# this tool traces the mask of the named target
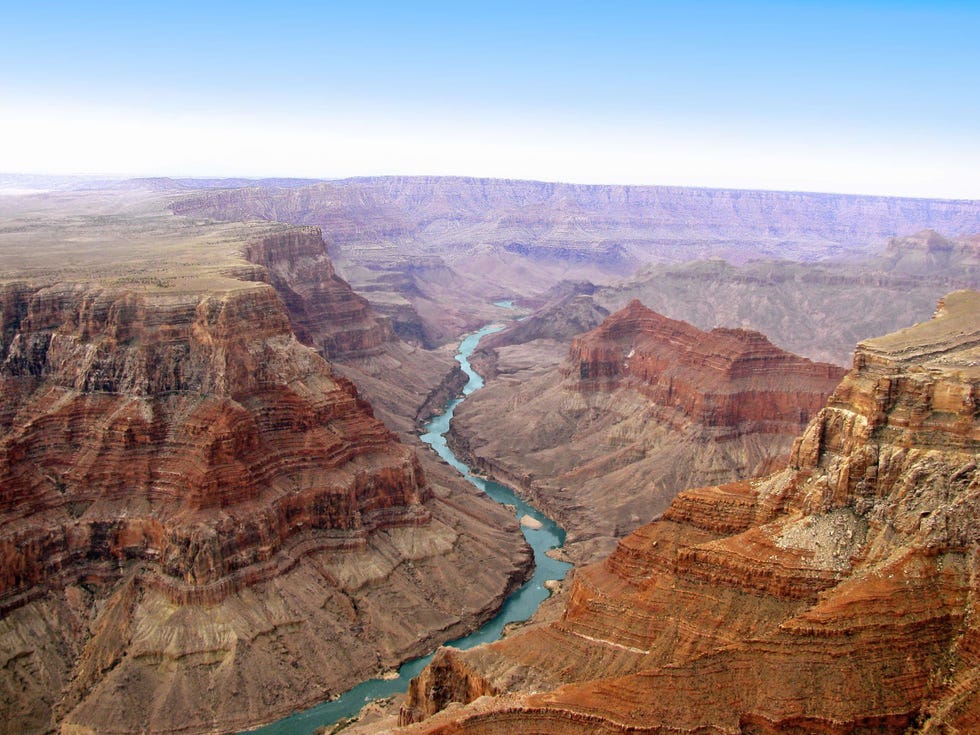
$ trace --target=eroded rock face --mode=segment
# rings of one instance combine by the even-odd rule
[[[683,263],[713,257],[737,264],[768,257],[807,262],[872,253],[886,238],[931,227],[952,235],[980,230],[980,207],[974,202],[906,199],[842,195],[641,186],[597,186],[450,177],[379,177],[320,183],[301,188],[251,188],[188,193],[173,202],[176,212],[226,220],[259,219],[322,226],[342,275],[382,313],[393,317],[399,335],[428,346],[442,344],[497,317],[485,304],[488,299],[536,296],[564,278],[584,278],[601,284],[620,279],[642,264]],[[840,352],[807,337],[800,327],[821,327],[820,342],[825,342],[850,308],[839,311],[835,304],[843,298],[860,310],[877,311],[881,298],[859,292],[853,279],[824,298],[821,285],[811,286],[790,274],[794,282],[760,306],[760,297],[724,280],[725,294],[717,314],[741,312],[735,325],[760,329],[789,350],[820,359],[850,361],[848,351],[858,340],[911,322],[892,321],[884,328],[872,317],[870,329],[844,340]],[[656,289],[637,295],[660,312],[709,328],[722,320],[700,317],[700,288],[690,303],[668,309],[676,294],[655,302]],[[947,285],[926,295],[927,311],[941,294],[962,286]],[[629,302],[614,295],[602,305],[614,312]],[[780,319],[788,319],[784,334],[775,331]],[[779,313],[779,318],[768,321],[757,313]],[[839,279],[841,267],[834,267],[831,274]],[[904,295],[903,287],[885,290]]]
[[[980,679],[977,674],[980,632],[974,612],[980,544],[975,518],[980,510],[980,420],[980,292],[957,292],[944,299],[933,321],[859,345],[851,371],[796,443],[788,469],[764,479],[693,490],[680,494],[661,519],[626,537],[607,560],[577,571],[561,620],[462,654],[441,670],[450,681],[413,688],[407,714],[427,712],[426,690],[465,691],[455,681],[464,676],[502,694],[442,712],[405,731],[415,733],[502,733],[514,730],[545,733],[854,733],[968,733],[980,728]]]
[[[511,332],[521,338],[523,323],[498,335],[495,369],[501,376],[459,408],[452,427],[456,446],[477,465],[517,485],[556,516],[569,531],[569,550],[580,562],[608,554],[616,540],[664,510],[677,493],[694,483],[722,482],[768,474],[787,460],[793,441],[837,385],[845,370],[831,364],[815,363],[774,347],[761,333],[719,328],[708,332],[658,314],[635,301],[573,341],[562,364],[549,369],[521,368],[523,356],[538,354],[546,340],[510,345]],[[566,302],[576,315],[585,310],[576,303],[589,297],[577,297]]]
[[[271,235],[250,243],[244,249],[244,255],[249,261],[265,268],[269,279],[286,305],[293,330],[301,340],[316,347],[325,356],[332,359],[376,353],[384,343],[392,340],[394,336],[389,320],[377,315],[366,300],[351,289],[350,285],[335,273],[319,228],[305,227]]]
[[[665,409],[675,409],[687,420],[709,427],[727,427],[765,433],[796,432],[823,404],[827,395],[844,374],[844,370],[828,363],[816,363],[776,348],[760,333],[748,330],[716,328],[706,333],[686,323],[661,316],[635,300],[595,330],[572,341],[569,358],[571,376],[577,376],[584,390],[610,390],[628,383]]]
[[[87,280],[0,280],[0,687],[1,733],[193,733],[244,730],[325,698],[479,624],[522,581],[532,561],[512,518],[432,462],[424,472],[419,458],[374,416],[352,383],[294,335],[291,325],[308,323],[312,340],[327,349],[316,324],[340,303],[329,332],[333,347],[370,351],[378,330],[363,324],[346,295],[335,302],[323,294],[338,287],[316,231],[272,227],[244,246],[255,265],[234,254],[234,227],[211,239],[225,249],[201,253],[211,242],[181,241],[167,228],[159,237],[178,257],[148,275],[113,269],[111,251],[103,254],[105,268]],[[301,319],[287,309],[270,281],[299,293]],[[99,231],[107,249],[128,246]],[[344,325],[352,326],[352,342],[343,342]]]
[[[275,292],[266,285],[159,305],[148,295],[59,285],[21,294],[23,318],[9,320],[11,337],[3,349],[5,396],[23,395],[19,404],[5,403],[6,430],[0,450],[2,505],[6,519],[30,518],[21,532],[6,533],[1,595],[6,599],[35,590],[41,580],[51,581],[63,571],[76,576],[81,565],[127,558],[157,563],[164,578],[196,585],[217,583],[240,571],[272,558],[294,534],[305,528],[344,531],[370,529],[373,517],[405,522],[424,522],[425,479],[414,456],[375,419],[349,382],[332,375],[327,364],[295,341]],[[120,519],[119,501],[131,510]]]

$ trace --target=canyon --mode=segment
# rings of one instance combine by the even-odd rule
[[[681,493],[659,519],[626,537],[607,559],[577,570],[557,619],[463,654],[444,648],[412,685],[399,717],[404,733],[488,733],[521,731],[544,733],[769,733],[786,732],[967,733],[980,727],[980,685],[977,678],[976,578],[979,543],[975,521],[980,499],[980,426],[976,404],[980,383],[980,292],[961,290],[942,299],[932,320],[858,345],[852,370],[795,442],[788,468],[764,478],[693,489]]]
[[[953,289],[980,289],[980,246],[975,235],[947,238],[930,228],[913,235],[887,238],[870,256],[846,262],[817,262],[805,263],[767,259],[737,265],[717,259],[679,264],[648,265],[632,277],[602,288],[586,288],[601,307],[614,311],[636,297],[656,311],[707,330],[719,325],[759,330],[781,347],[812,359],[850,365],[854,345],[865,339],[896,330],[928,318],[939,298]]]
[[[777,349],[759,332],[717,328],[708,332],[655,313],[635,300],[586,333],[573,338],[564,359],[549,368],[539,352],[561,331],[555,319],[539,325],[540,313],[492,337],[484,349],[492,353],[484,363],[495,379],[458,409],[453,425],[452,444],[467,462],[509,482],[562,523],[569,533],[567,551],[577,563],[608,554],[618,539],[663,511],[677,493],[693,484],[717,483],[766,474],[787,460],[794,439],[821,407],[845,372],[835,365],[814,362]],[[587,310],[584,315],[562,303],[561,314],[574,313],[573,328],[597,314]]]
[[[976,727],[973,605],[976,545],[970,522],[977,487],[978,295],[950,290],[980,288],[980,209],[978,202],[653,187],[592,186],[428,177],[337,180],[155,180],[34,182],[49,192],[0,197],[0,678],[1,733],[224,733],[255,726],[334,695],[487,621],[530,572],[531,558],[512,513],[493,504],[419,444],[419,426],[466,382],[453,356],[458,336],[492,321],[507,322],[471,358],[488,385],[458,408],[449,442],[476,470],[509,483],[568,528],[568,546],[554,555],[579,564],[571,579],[547,581],[553,594],[534,621],[466,654],[443,648],[388,717],[351,733],[407,728],[407,732],[967,732]]]
[[[243,729],[314,703],[471,629],[490,616],[530,571],[531,559],[513,518],[386,427],[354,387],[324,357],[383,355],[391,327],[333,273],[318,229],[274,224],[209,224],[174,216],[143,191],[21,201],[22,212],[6,213],[0,291],[0,610],[2,732],[123,733],[210,732]],[[438,387],[419,378],[418,405]]]
[[[892,275],[891,263],[881,257],[888,241],[930,228],[952,239],[980,233],[980,204],[974,201],[930,200],[827,194],[645,186],[592,186],[524,181],[430,177],[376,177],[326,182],[288,188],[267,186],[175,193],[172,208],[179,214],[233,221],[255,219],[321,226],[340,274],[382,314],[391,315],[396,333],[417,344],[433,348],[500,316],[487,306],[496,299],[536,297],[562,280],[584,280],[616,287],[603,306],[614,312],[636,297],[659,312],[707,330],[717,325],[762,330],[780,347],[811,358],[847,364],[855,342],[928,318],[936,301],[948,291],[978,284],[915,283],[926,274],[912,267]],[[686,280],[660,298],[654,284],[643,286],[647,271],[653,279],[665,272]],[[902,310],[890,321],[882,307],[909,290],[915,298],[898,300]],[[858,322],[838,338],[832,327]],[[706,274],[688,263],[708,261]],[[636,288],[628,280],[635,274],[642,276]],[[754,288],[775,281],[756,295]]]

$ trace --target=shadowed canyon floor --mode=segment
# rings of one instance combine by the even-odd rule
[[[980,727],[976,601],[980,540],[975,521],[980,508],[980,424],[976,403],[980,388],[980,293],[963,291],[945,297],[932,321],[858,345],[853,368],[795,444],[788,468],[767,478],[690,490],[679,495],[660,519],[625,538],[608,559],[576,571],[561,618],[463,654],[446,648],[413,683],[400,717],[405,733],[828,733],[973,733]]]
[[[531,558],[512,517],[398,438],[377,419],[351,383],[296,334],[326,354],[360,359],[384,355],[391,329],[332,272],[318,230],[265,223],[217,225],[174,216],[143,191],[27,198],[5,203],[0,282],[0,594],[1,732],[145,733],[234,731],[275,718],[334,693],[477,625],[527,574]],[[421,378],[406,388],[405,405],[438,390]]]

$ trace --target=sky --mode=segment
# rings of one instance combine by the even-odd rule
[[[751,188],[980,199],[980,1],[737,2],[455,2],[182,2],[40,2],[5,4],[0,25],[0,171],[10,173],[90,174],[133,176],[275,176],[329,178],[394,174],[456,175],[575,182]]]

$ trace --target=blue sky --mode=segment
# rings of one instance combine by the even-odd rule
[[[980,2],[561,2],[471,4],[416,2],[307,3],[285,0],[277,3],[47,3],[5,8],[0,29],[0,170],[45,173],[334,177],[385,174],[454,174],[601,183],[666,184],[980,198]]]

